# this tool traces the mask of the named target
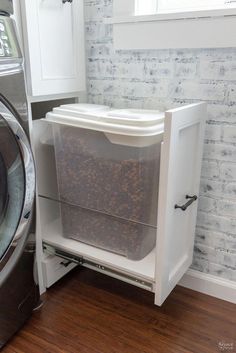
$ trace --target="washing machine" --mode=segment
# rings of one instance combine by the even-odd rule
[[[39,299],[37,280],[35,269],[35,242],[34,219],[35,179],[35,170],[33,157],[29,141],[29,133],[26,94],[23,66],[23,60],[17,39],[14,21],[11,17],[12,11],[12,0],[0,0],[0,348],[18,331],[29,317],[37,304]]]

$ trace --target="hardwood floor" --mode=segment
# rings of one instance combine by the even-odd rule
[[[153,294],[86,269],[75,269],[72,273],[53,286],[48,292],[44,305],[40,311],[34,313],[32,317],[23,328],[8,344],[0,353],[155,353],[199,353],[236,352],[236,305],[231,304],[178,286],[160,309],[153,305]]]

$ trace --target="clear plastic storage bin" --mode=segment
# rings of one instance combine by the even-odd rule
[[[139,260],[146,256],[155,246],[160,154],[160,150],[163,132],[163,121],[164,117],[162,113],[148,111],[124,110],[110,111],[106,108],[94,109],[93,105],[84,106],[78,105],[62,106],[47,114],[46,120],[51,122],[53,127],[59,194],[63,232],[64,236],[125,256],[133,260]]]

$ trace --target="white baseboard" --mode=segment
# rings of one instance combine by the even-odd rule
[[[208,274],[202,273],[198,271],[194,270],[189,270],[183,277],[180,281],[179,285],[214,297],[236,304],[236,282],[231,281]]]

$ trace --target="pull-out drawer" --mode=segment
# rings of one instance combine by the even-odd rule
[[[160,173],[158,184],[158,208],[156,238],[156,247],[149,254],[139,261],[134,261],[117,254],[71,239],[65,238],[63,232],[60,203],[56,189],[50,190],[49,185],[57,184],[57,177],[53,150],[54,146],[51,136],[51,126],[44,121],[35,122],[34,142],[38,175],[38,217],[41,227],[41,234],[38,234],[44,244],[54,249],[56,255],[68,258],[75,262],[114,277],[155,292],[155,304],[161,305],[189,267],[192,261],[197,211],[204,133],[206,114],[206,103],[199,103],[181,107],[165,112],[164,129],[164,135],[161,150]],[[50,155],[50,164],[48,160]]]

